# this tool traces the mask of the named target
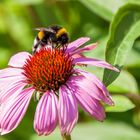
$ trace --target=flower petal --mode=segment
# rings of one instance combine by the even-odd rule
[[[77,104],[74,94],[65,86],[61,86],[59,92],[60,93],[59,96],[59,109],[58,107],[59,111],[58,109],[59,113],[59,117],[61,132],[63,134],[70,134],[73,128],[77,122],[78,118],[78,111]]]
[[[17,76],[23,76],[21,77],[25,76],[22,74],[23,70],[22,69],[14,68],[7,68],[0,70],[0,78],[7,78]]]
[[[71,52],[79,47],[91,39],[87,37],[82,37],[68,44],[66,52]]]
[[[114,104],[111,97],[108,92],[106,88],[101,81],[98,80],[96,76],[88,72],[87,71],[87,76],[86,76],[83,74],[81,73],[83,72],[79,73],[85,76],[80,76],[82,77],[81,78],[74,76],[76,77],[70,78],[72,79],[71,81],[69,79],[68,83],[69,81],[72,83],[75,82],[81,89],[92,97],[96,99],[97,100],[102,101],[107,104],[112,105]],[[80,70],[78,71],[77,69],[77,72],[80,72]]]
[[[91,44],[81,48],[79,48],[70,53],[71,54],[73,55],[78,54],[92,50],[97,47],[97,43],[92,43],[94,44]]]
[[[28,52],[21,52],[19,53],[18,53],[10,58],[8,65],[14,67],[23,67],[23,66],[25,63],[26,59],[30,58],[28,57],[31,56]]]
[[[0,95],[0,105],[4,102],[9,98],[10,98],[10,97],[15,95],[16,97],[17,93],[21,92],[19,91],[23,91],[22,90],[25,86],[26,84],[20,81],[13,81],[11,84],[10,82],[8,86],[7,84],[7,88],[6,86],[5,88],[1,90]]]
[[[73,59],[82,57],[86,57],[82,54],[76,54],[72,55],[72,57]]]
[[[100,102],[95,99],[91,98],[91,96],[90,96],[81,90],[79,90],[79,91],[75,93],[77,99],[81,107],[93,117],[98,120],[101,121],[103,121],[105,118],[105,111],[101,104],[100,103]]]
[[[100,99],[102,95],[102,99],[105,103],[110,105],[114,105],[114,101],[113,103],[112,98],[104,84],[94,75],[93,74],[82,70],[76,69],[75,68],[75,72],[81,74],[87,78],[87,80],[92,82],[92,84],[94,84],[102,91],[99,93],[102,93],[100,97]]]
[[[37,106],[36,112],[35,115],[34,124],[34,128],[38,134],[39,135],[49,135],[56,127],[58,120],[58,112],[57,108],[58,100],[54,92],[52,91],[51,91],[44,93],[44,94],[41,98]]]
[[[10,90],[12,88],[13,88],[17,85],[23,83],[25,84],[24,81],[25,80],[23,76],[23,79],[22,76],[12,76],[14,77],[9,77],[5,78],[7,77],[3,78],[0,78],[0,100],[1,102],[3,97],[1,96],[6,96],[9,89]]]
[[[9,99],[5,104],[4,102],[5,106],[1,112],[0,121],[1,135],[7,134],[8,133],[12,131],[18,126],[25,114],[31,98],[33,93],[34,89],[30,88],[27,88],[25,89],[21,92],[18,93],[17,96],[12,99]]]
[[[101,67],[113,70],[117,72],[119,72],[119,70],[118,69],[114,67],[110,64],[104,61],[92,58],[80,57],[82,58],[75,58],[73,62],[75,63],[73,64],[80,64],[91,65],[99,67]]]
[[[104,109],[98,100],[97,100],[88,94],[87,93],[87,92],[80,87],[75,83],[74,82],[76,79],[73,79],[73,82],[71,79],[71,83],[70,81],[68,82],[67,83],[70,89],[71,90],[72,90],[75,95],[77,100],[81,107],[93,117],[98,120],[101,121],[105,119],[105,113]],[[81,76],[77,76],[77,77],[77,81],[78,79],[81,80]]]

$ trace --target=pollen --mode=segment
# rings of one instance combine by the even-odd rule
[[[38,91],[45,92],[48,90],[54,90],[54,91],[58,90],[61,85],[65,83],[72,74],[73,64],[72,62],[73,60],[69,55],[59,49],[42,48],[39,52],[36,52],[32,57],[31,55],[29,59],[27,59],[25,64],[23,67],[24,71],[23,73],[26,77],[26,82],[30,85],[34,86],[34,88]]]

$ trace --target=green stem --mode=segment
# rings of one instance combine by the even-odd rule
[[[69,135],[63,134],[62,137],[63,140],[71,140],[71,135]]]

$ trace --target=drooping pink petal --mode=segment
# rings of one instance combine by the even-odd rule
[[[110,64],[102,60],[100,60],[92,58],[80,57],[82,58],[75,58],[73,62],[75,64],[80,64],[91,65],[99,67],[101,67],[113,70],[117,72],[119,72],[119,70],[118,69],[114,67]]]
[[[59,92],[59,109],[58,107],[59,111],[58,109],[59,113],[59,119],[61,131],[62,134],[70,134],[77,121],[78,117],[78,112],[77,103],[74,95],[67,87],[63,85],[63,86],[60,87]]]
[[[0,79],[3,78],[7,78],[15,76],[17,76],[15,77],[19,76],[23,77],[25,75],[22,74],[23,70],[22,69],[14,68],[6,68],[1,70],[0,71]]]
[[[12,99],[10,99],[5,103],[4,101],[5,107],[2,111],[0,118],[0,122],[1,134],[2,135],[6,134],[12,131],[18,126],[25,114],[31,98],[34,91],[35,90],[31,88],[27,88],[25,89],[21,92],[18,93],[17,96]]]
[[[23,76],[11,76],[13,77],[8,77],[0,78],[0,102],[3,95],[4,94],[11,88],[17,85],[14,84],[23,83],[24,83],[25,79],[25,77]]]
[[[57,108],[58,100],[54,92],[53,91],[49,91],[45,93],[44,94],[41,98],[37,106],[36,112],[35,115],[34,124],[34,128],[38,134],[39,135],[48,135],[55,129],[58,122],[58,110]]]
[[[2,98],[3,94],[7,94],[5,93],[11,88],[15,86],[17,85],[15,84],[21,83],[22,81],[22,84],[24,80],[25,82],[25,76],[21,74],[23,73],[20,72],[23,72],[19,69],[11,68],[7,68],[0,71],[0,99],[1,101],[1,96]]]
[[[86,77],[88,81],[90,81],[98,87],[101,91],[102,95],[101,95],[103,99],[104,97],[104,100],[103,100],[106,104],[113,105],[114,103],[112,100],[112,98],[104,84],[93,74],[85,71],[83,70],[75,69],[75,72],[81,74]]]
[[[26,84],[20,81],[13,81],[13,83],[9,83],[9,86],[8,84],[6,88],[5,86],[5,88],[1,90],[0,95],[0,105],[4,102],[9,98],[10,98],[10,97],[15,95],[16,97],[17,93],[21,92],[23,88],[24,88]]]
[[[105,113],[104,109],[98,100],[97,100],[91,96],[84,90],[75,83],[71,81],[72,82],[67,82],[68,87],[72,90],[75,95],[77,100],[80,105],[84,110],[84,111],[88,112],[91,116],[100,121],[104,120],[105,118]],[[79,80],[81,80],[81,76],[79,77],[78,75]]]
[[[72,55],[78,54],[92,50],[97,47],[97,43],[92,43],[94,44],[91,44],[81,48],[79,48],[70,53]]]
[[[82,74],[81,76],[76,76],[71,78],[68,82],[74,83],[73,82],[77,84],[81,89],[92,97],[96,99],[97,100],[102,101],[107,104],[112,105],[114,104],[111,97],[108,92],[106,88],[103,84],[103,83],[98,80],[95,75],[91,74],[87,72],[87,75],[90,75],[88,76],[87,77],[81,73],[79,74]],[[78,74],[79,72],[80,70],[78,71],[77,69]],[[98,82],[98,83],[96,82],[97,80]],[[99,82],[100,84],[100,85],[98,84]]]
[[[28,52],[21,52],[19,53],[18,53],[11,57],[11,59],[9,61],[8,65],[14,67],[23,67],[23,66],[25,63],[26,59],[30,58],[28,57],[31,56]]]
[[[8,86],[15,81],[15,77],[11,77],[9,78],[0,78],[0,95],[1,97],[1,92],[5,89],[7,89],[7,85]]]
[[[91,98],[88,94],[84,93],[81,91],[77,92],[75,94],[78,101],[81,107],[93,117],[98,120],[101,121],[103,121],[105,118],[106,117],[104,108],[102,106],[99,101],[98,101],[95,99]]]
[[[4,103],[0,105],[0,118],[1,116],[1,115],[5,107],[5,104]],[[1,121],[0,123],[0,136],[2,131],[1,125]]]
[[[8,68],[0,70],[0,101],[1,99],[1,98],[3,91],[6,92],[9,86],[14,85],[12,84],[17,83],[25,80],[25,76],[22,74],[23,70],[22,69],[12,68]]]
[[[68,44],[66,52],[70,52],[69,53],[76,49],[91,39],[88,37],[82,37],[80,38],[79,38],[76,40]]]

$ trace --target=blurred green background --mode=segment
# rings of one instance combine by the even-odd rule
[[[115,24],[111,24],[116,20],[119,10],[129,4],[133,3],[135,7],[132,11],[137,7],[136,15],[134,19],[139,19],[140,11],[140,0],[1,0],[0,3],[0,67],[1,69],[7,66],[8,61],[11,56],[17,52],[22,51],[27,51],[31,52],[33,41],[37,33],[33,29],[37,27],[48,27],[49,25],[56,24],[63,26],[68,30],[71,40],[72,41],[78,38],[78,37],[87,36],[91,38],[89,43],[98,42],[98,46],[96,50],[86,54],[87,56],[101,59],[105,59],[105,52],[107,44],[110,39],[110,32],[116,33],[117,31],[109,26],[112,25],[112,27],[116,26]],[[117,106],[111,107],[106,106],[107,118],[104,122],[98,122],[92,119],[80,109],[79,112],[79,122],[72,134],[72,139],[75,140],[123,140],[140,140],[140,97],[139,93],[140,85],[140,38],[138,37],[133,39],[131,51],[128,51],[123,70],[117,79],[108,88]],[[33,124],[34,114],[37,102],[32,101],[31,104],[23,120],[18,128],[9,134],[4,136],[0,136],[0,140],[14,140],[18,139],[25,140],[48,140],[61,139],[59,129],[58,129],[49,136],[37,136],[33,129]],[[99,68],[87,67],[86,69],[96,74],[102,81],[103,74],[103,70]],[[122,44],[123,40],[122,36],[126,36],[129,31],[121,31],[116,36],[120,37],[118,44]],[[127,15],[125,23],[131,23],[132,19]],[[120,25],[124,30],[126,24]],[[131,17],[134,15],[130,10]],[[140,35],[140,27],[138,30]],[[134,28],[134,25],[130,26]]]

